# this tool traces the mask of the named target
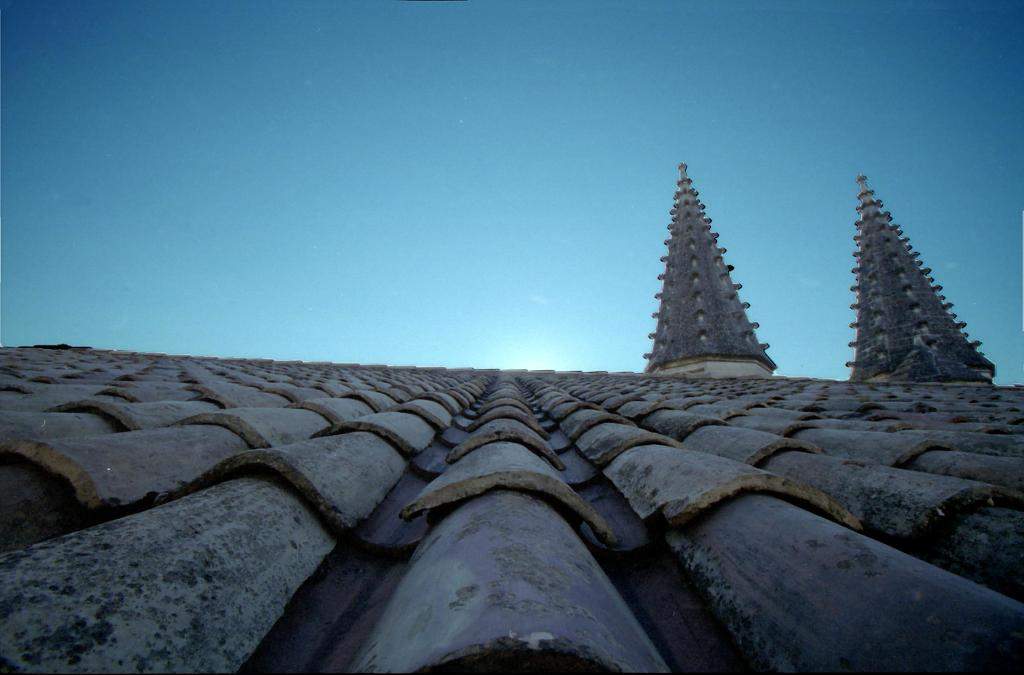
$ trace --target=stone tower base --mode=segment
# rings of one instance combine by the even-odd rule
[[[729,378],[735,377],[764,378],[772,377],[773,372],[760,362],[752,360],[736,360],[708,359],[696,360],[688,359],[684,361],[669,362],[650,370],[650,374],[659,375],[672,375],[684,377]]]

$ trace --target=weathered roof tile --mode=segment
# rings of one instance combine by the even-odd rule
[[[453,463],[475,450],[488,444],[500,441],[508,441],[520,444],[552,464],[556,469],[563,470],[565,466],[561,458],[552,451],[542,437],[536,434],[532,428],[525,425],[518,419],[504,418],[496,418],[489,421],[474,431],[464,440],[455,447],[448,456],[446,461]]]
[[[247,449],[248,445],[240,436],[225,428],[196,425],[190,425],[79,438],[65,438],[47,442],[35,441],[17,441],[4,445],[3,451],[23,458],[68,481],[80,503],[90,509],[130,505],[152,496],[167,493],[181,488],[224,459]]]
[[[222,381],[207,380],[199,384],[192,385],[191,389],[196,392],[203,398],[214,402],[224,408],[249,407],[283,407],[292,402],[282,396],[262,391],[254,387]]]
[[[561,429],[571,441],[575,442],[587,431],[597,425],[606,422],[630,423],[626,418],[602,410],[580,409],[561,420]]]
[[[485,413],[481,408],[481,414],[467,427],[467,431],[472,432],[495,420],[514,420],[521,424],[526,426],[543,439],[547,438],[548,434],[537,421],[532,412],[519,407],[507,405],[502,405],[495,407],[488,407]]]
[[[755,430],[738,428],[730,426],[703,426],[687,436],[682,443],[682,448],[710,453],[755,466],[761,465],[765,460],[780,452],[793,450],[820,454],[820,449],[809,443]]]
[[[665,671],[665,664],[621,598],[572,530],[543,502],[520,492],[500,490],[463,503],[434,527],[421,546],[364,649],[351,666],[353,670],[376,672],[412,671],[430,668],[458,668],[481,664],[522,669],[602,669],[636,671]],[[421,607],[421,612],[409,612],[410,607]]]
[[[599,475],[598,469],[585,458],[576,449],[571,449],[557,457],[564,465],[561,475],[562,479],[570,485],[576,487],[592,480],[595,476]]]
[[[163,506],[0,556],[0,652],[10,668],[39,671],[92,672],[121,668],[138,671],[236,671],[281,614],[292,593],[313,572],[335,543],[300,498],[264,479],[245,478],[224,483]]]
[[[811,456],[802,452],[783,452],[772,457],[764,466],[766,470],[815,487],[834,497],[862,521],[866,527],[887,537],[906,540],[919,539],[927,535],[936,527],[959,512],[974,510],[997,499],[1002,503],[1012,503],[1019,507],[1024,506],[1024,498],[1017,498],[1008,492],[979,482],[839,459],[822,455]]]
[[[432,400],[422,399],[414,399],[401,404],[392,409],[395,412],[410,412],[416,414],[431,425],[437,431],[442,431],[452,424],[452,416],[443,405]]]
[[[874,462],[890,466],[898,466],[912,459],[919,454],[935,449],[951,449],[948,445],[931,439],[895,433],[807,428],[793,433],[792,437],[821,447],[828,455],[842,458]]]
[[[607,422],[595,426],[580,436],[575,444],[588,459],[600,466],[606,465],[621,453],[633,447],[645,444],[661,444],[678,446],[678,442],[673,439],[641,429],[633,425]]]
[[[64,413],[30,412],[0,410],[0,441],[31,439],[45,440],[112,433],[124,430],[123,426],[108,417],[90,413]]]
[[[670,531],[668,541],[683,566],[755,668],[786,671],[973,670],[1012,668],[1024,664],[1024,638],[1019,629],[1024,621],[1024,605],[769,495],[749,494],[727,502],[687,528]]]
[[[720,501],[744,492],[769,492],[801,502],[851,528],[860,529],[859,520],[832,498],[816,489],[723,457],[660,445],[646,445],[633,448],[620,455],[605,468],[605,473],[626,497],[638,515],[646,519],[659,511],[672,526],[681,526]]]
[[[901,466],[916,471],[956,477],[988,483],[1019,491],[1024,492],[1024,459],[1013,457],[1001,457],[968,452],[936,450],[922,453]]]
[[[520,444],[505,442],[495,442],[477,449],[454,464],[425,488],[422,494],[402,511],[402,518],[410,518],[423,511],[458,502],[494,489],[505,488],[539,493],[552,499],[586,522],[603,541],[614,542],[614,536],[603,519],[562,480],[555,469]]]
[[[278,407],[268,408],[232,408],[217,412],[200,414],[178,421],[178,425],[210,424],[224,427],[236,433],[253,448],[264,448],[274,446],[285,445],[310,438],[316,433],[329,427],[328,421],[322,416],[310,410]]]
[[[0,391],[0,410],[9,411],[32,412],[42,412],[62,404],[96,395],[105,388],[100,384],[48,384],[28,387],[32,393],[24,394],[8,391]]]
[[[125,429],[130,431],[157,428],[170,425],[189,417],[205,413],[211,413],[219,410],[215,404],[204,401],[181,401],[175,400],[138,403],[129,403],[94,398],[66,403],[51,409],[50,412],[70,412],[93,413],[105,416],[115,421]]]
[[[371,414],[374,410],[367,403],[355,398],[341,398],[324,397],[307,399],[299,403],[293,404],[289,407],[301,408],[315,412],[334,424]]]
[[[333,435],[350,431],[366,431],[377,435],[390,443],[408,457],[414,455],[428,446],[434,437],[435,433],[434,429],[418,415],[406,412],[382,412],[336,423],[318,432],[316,436]]]
[[[720,425],[725,423],[716,418],[695,414],[688,411],[670,410],[658,410],[643,418],[641,422],[643,427],[680,441],[684,440],[689,434],[700,428],[710,425]]]
[[[327,524],[339,533],[351,528],[371,513],[401,476],[405,468],[405,461],[390,443],[371,433],[357,431],[317,438],[271,448],[251,450],[235,454],[220,463],[201,478],[199,484],[215,482],[227,476],[264,470],[277,474],[316,508]]]

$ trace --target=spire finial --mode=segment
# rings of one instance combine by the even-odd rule
[[[857,176],[856,181],[860,186],[862,191],[868,191],[869,189],[867,182],[867,176],[862,173]]]
[[[680,179],[685,180],[688,178],[687,173],[687,163],[681,163],[677,166],[680,173]]]

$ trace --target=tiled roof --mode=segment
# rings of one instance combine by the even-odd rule
[[[35,671],[348,670],[492,669],[741,670],[1019,669],[1024,662],[1024,389],[965,385],[863,384],[807,379],[692,379],[633,374],[452,370],[199,358],[91,350],[0,349],[0,669]]]

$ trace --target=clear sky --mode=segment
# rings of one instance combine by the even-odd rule
[[[6,345],[58,342],[141,351],[387,364],[637,371],[650,341],[677,164],[686,160],[759,331],[782,375],[846,378],[850,350],[856,175],[864,171],[997,369],[999,383],[1024,382],[1021,279],[1024,172],[1024,3],[892,2],[755,2],[527,2],[183,1],[61,2],[2,0],[2,342]]]

